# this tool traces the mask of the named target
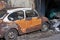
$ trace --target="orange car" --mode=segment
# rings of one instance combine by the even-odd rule
[[[40,15],[39,15],[37,11],[31,8],[18,8],[14,9],[6,10],[8,11],[4,13],[0,13],[0,20],[1,18],[0,23],[0,38],[4,37],[6,40],[16,40],[18,35],[19,33],[19,35],[23,34],[28,33],[39,30],[46,31],[47,31],[48,27],[49,27],[48,22],[49,20],[47,18]]]

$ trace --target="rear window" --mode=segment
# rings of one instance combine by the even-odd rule
[[[28,10],[24,13],[26,13],[26,17],[37,17],[39,15],[33,10]]]

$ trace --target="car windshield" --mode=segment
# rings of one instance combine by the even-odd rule
[[[6,13],[4,11],[0,11],[0,18],[2,18]]]

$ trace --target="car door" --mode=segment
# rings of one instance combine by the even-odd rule
[[[42,21],[42,20],[37,11],[35,10],[33,10],[32,15],[32,25],[31,26],[34,30],[33,31],[41,29]]]
[[[18,30],[22,32],[22,33],[26,33],[26,22],[24,18],[24,11],[20,10],[21,11],[14,12],[9,15],[8,18],[10,21],[14,21],[18,26]]]
[[[40,29],[41,24],[42,22],[41,18],[38,18],[38,16],[37,12],[36,12],[33,10],[26,10],[26,20],[28,29],[25,31],[30,32]]]
[[[26,19],[26,27],[27,25],[26,31],[27,33],[32,31],[30,30],[32,23],[32,19],[30,10],[26,10],[25,12],[26,16],[25,21]]]

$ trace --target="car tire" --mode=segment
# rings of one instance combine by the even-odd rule
[[[5,33],[5,37],[4,35],[5,40],[17,40],[18,34],[17,30],[13,29],[10,30]]]
[[[41,31],[44,32],[48,31],[49,29],[49,24],[46,22],[45,21],[42,25]]]

